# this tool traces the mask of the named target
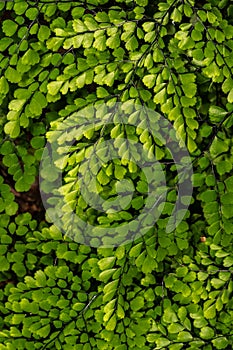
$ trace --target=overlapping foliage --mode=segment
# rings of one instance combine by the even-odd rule
[[[232,234],[233,226],[232,126],[233,122],[233,6],[229,0],[211,0],[203,2],[188,0],[171,0],[156,2],[145,0],[122,1],[94,0],[83,2],[58,1],[53,3],[45,0],[35,2],[18,0],[13,2],[0,2],[1,31],[0,36],[0,96],[1,100],[0,139],[1,170],[0,185],[0,287],[0,350],[10,349],[114,349],[118,350],[135,349],[230,349],[233,345],[233,283],[232,279],[233,265]],[[148,107],[160,113],[172,123],[178,135],[185,143],[192,159],[194,192],[192,202],[183,220],[175,231],[165,235],[166,225],[177,197],[176,172],[170,153],[143,129],[134,130],[117,124],[105,134],[116,140],[122,134],[141,142],[148,151],[155,152],[163,167],[170,188],[162,215],[153,228],[139,239],[119,248],[91,248],[64,238],[54,225],[24,210],[18,198],[21,193],[29,193],[38,175],[39,164],[46,140],[46,131],[60,120],[88,105],[121,101],[127,108],[131,102]],[[97,217],[67,186],[63,191],[67,203],[75,199],[74,208],[80,216],[106,226],[129,220],[144,204],[145,179],[133,161],[126,164],[116,161],[103,167],[97,179],[100,192],[105,199],[116,194],[111,189],[117,180],[130,179],[139,193],[124,213]],[[85,136],[67,160],[64,181],[72,177],[72,168],[85,155],[85,147],[99,136],[91,132]],[[53,176],[48,169],[44,169],[44,177]],[[206,243],[200,243],[200,236],[206,236]]]

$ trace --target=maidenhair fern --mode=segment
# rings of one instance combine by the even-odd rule
[[[203,2],[191,0],[166,0],[158,2],[147,0],[94,0],[86,1],[16,0],[0,2],[0,112],[0,349],[59,349],[70,350],[113,349],[117,350],[138,349],[170,349],[230,349],[233,345],[232,267],[233,197],[232,155],[233,67],[232,50],[233,28],[233,6],[230,0],[207,0]],[[154,156],[158,162],[156,190],[158,211],[146,215],[145,226],[137,226],[132,222],[142,212],[148,198],[150,186],[144,170]],[[88,169],[90,156],[95,145],[111,141],[119,153],[110,160],[104,146],[97,156],[106,162],[96,171],[97,157]],[[95,180],[95,191],[87,193],[77,180],[79,171]],[[85,241],[85,226],[70,225],[71,214],[96,228],[92,237]],[[33,190],[38,187],[38,174],[41,179],[41,191],[47,211],[46,217],[36,202]],[[179,200],[178,225],[169,226],[182,184],[188,186]],[[109,113],[112,106],[119,106],[125,114],[123,119],[113,113],[107,124],[97,122]],[[123,194],[119,202],[123,210],[111,211],[111,201],[116,200],[117,194]],[[57,147],[58,155],[54,164],[50,163],[50,150],[48,143]],[[116,227],[118,235],[100,235],[102,227],[106,231]],[[85,201],[84,194],[91,203],[98,204],[97,195],[101,198],[101,207],[94,208]],[[147,122],[153,123],[154,115],[161,123],[153,125],[152,133]],[[145,110],[152,113],[148,120]],[[97,114],[101,108],[105,108],[104,113]],[[127,233],[124,224],[130,225]],[[136,142],[138,149],[131,147]],[[160,195],[166,193],[162,201]]]

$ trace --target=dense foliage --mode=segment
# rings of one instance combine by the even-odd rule
[[[165,349],[231,349],[233,345],[233,237],[233,148],[232,137],[233,115],[233,6],[230,0],[176,0],[158,1],[142,0],[38,1],[15,0],[11,2],[0,2],[0,98],[1,102],[0,141],[0,350],[43,349],[85,350],[98,349],[134,350]],[[114,120],[106,127],[95,126],[79,137],[61,165],[64,174],[63,186],[59,189],[65,200],[64,206],[58,205],[64,219],[71,209],[84,220],[101,227],[119,227],[132,220],[144,206],[148,187],[145,176],[133,157],[117,158],[105,164],[97,175],[97,189],[105,201],[116,195],[116,183],[125,179],[136,190],[131,202],[117,214],[106,211],[103,215],[88,206],[75,186],[79,163],[88,157],[92,144],[103,139],[110,139],[122,146],[127,138],[139,143],[148,154],[155,154],[162,167],[168,189],[165,203],[160,217],[150,230],[128,243],[117,247],[102,247],[96,240],[91,247],[71,238],[72,231],[66,238],[45,214],[38,196],[39,166],[45,144],[57,137],[56,131],[72,116],[74,123],[80,123],[78,112],[87,106],[104,104],[108,106],[120,102],[129,116],[133,105],[144,106],[159,113],[173,125],[176,135],[187,145],[193,168],[193,192],[190,206],[175,229],[167,233],[166,227],[177,199],[177,170],[169,150],[155,137],[148,132],[142,120],[138,119],[138,127],[131,127]],[[42,165],[41,176],[53,183],[57,174]],[[69,133],[59,140],[62,148]],[[190,198],[182,197],[182,204],[189,204]]]

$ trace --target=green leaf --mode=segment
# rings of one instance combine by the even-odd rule
[[[42,270],[38,270],[35,274],[36,285],[39,287],[45,287],[47,284],[46,276],[44,272]]]
[[[233,217],[233,206],[231,205],[224,205],[222,208],[222,212],[225,218],[230,219]]]
[[[117,32],[117,34],[110,36],[106,41],[106,45],[112,49],[117,49],[120,45],[121,43],[119,34]]]
[[[182,18],[182,15],[180,11],[176,8],[175,8],[171,15],[171,19],[175,22],[181,22]]]
[[[9,85],[5,77],[3,75],[0,79],[0,94],[5,95],[9,92]]]
[[[22,337],[22,335],[20,331],[15,327],[10,327],[10,336],[16,338]]]
[[[204,317],[207,319],[214,319],[216,316],[216,307],[214,303],[213,305],[212,305],[205,310],[204,311]]]
[[[49,324],[45,326],[36,331],[37,334],[42,338],[47,338],[50,333],[50,324]]]
[[[195,187],[199,187],[203,185],[205,180],[204,175],[201,173],[196,173],[198,174],[193,174],[192,177],[193,186]]]
[[[204,192],[203,192],[200,197],[202,201],[207,202],[211,202],[215,201],[217,197],[217,193],[213,190],[208,190]]]
[[[224,118],[224,117],[228,112],[223,109],[223,108],[216,106],[211,106],[209,110],[209,116],[211,121],[214,122],[221,122]]]
[[[5,20],[2,25],[2,29],[6,36],[12,36],[16,33],[18,26],[18,24],[11,20]]]
[[[210,340],[214,338],[215,333],[213,329],[207,326],[202,328],[201,327],[200,337],[205,340]]]
[[[98,265],[102,271],[105,270],[111,269],[114,266],[116,258],[114,257],[107,257],[105,258],[101,258],[103,259],[99,260]]]
[[[125,315],[125,312],[123,308],[120,304],[118,304],[117,311],[117,317],[121,319],[124,319]]]
[[[174,334],[172,333],[177,333],[181,332],[184,328],[184,326],[183,326],[178,323],[173,323],[169,325],[168,328],[168,332]]]
[[[153,56],[152,56],[155,63],[162,62],[163,62],[165,58],[163,54],[162,55],[162,51],[157,47],[156,47],[153,52]]]
[[[227,151],[229,147],[227,143],[221,140],[217,137],[215,137],[213,142],[212,143],[210,147],[210,154],[214,156],[215,156],[222,153],[227,152]]]
[[[233,256],[227,256],[224,260],[223,264],[225,268],[226,267],[230,267],[233,266]]]
[[[203,73],[208,77],[214,79],[220,75],[220,71],[216,63],[214,62],[212,62],[209,66],[203,69]]]
[[[86,72],[83,73],[77,77],[76,82],[76,86],[79,88],[81,88],[85,85],[86,81]]]
[[[79,19],[75,19],[73,22],[73,28],[75,32],[80,33],[87,31],[87,28],[85,24]]]
[[[195,44],[194,40],[190,37],[185,37],[181,39],[178,45],[179,49],[185,50],[192,49],[195,45]]]
[[[178,341],[185,342],[190,342],[193,338],[191,334],[192,333],[190,333],[186,331],[182,331],[180,332],[179,333],[177,339]]]
[[[158,265],[156,260],[150,256],[148,254],[143,262],[142,267],[142,272],[146,274],[150,273],[157,268]]]
[[[211,341],[216,349],[226,349],[229,344],[229,342],[227,338],[223,336],[219,336],[218,338],[214,339]]]
[[[9,104],[9,109],[15,111],[20,111],[23,107],[26,101],[25,99],[13,99],[15,100],[11,100],[11,102]]]
[[[191,73],[184,73],[186,74],[181,74],[180,77],[181,83],[186,86],[187,86],[191,83],[194,83],[196,79],[196,78],[195,74]]]
[[[162,90],[157,93],[154,97],[153,101],[157,104],[161,104],[162,105],[166,100],[167,96],[166,92],[166,88],[163,88]]]
[[[26,15],[30,20],[34,20],[36,19],[38,15],[38,11],[40,11],[35,7],[30,7],[32,8],[28,8],[27,12],[26,10]]]
[[[188,136],[188,143],[187,141],[188,150],[191,152],[189,153],[193,153],[197,148],[197,145],[189,135]]]
[[[16,70],[10,66],[8,66],[5,72],[5,76],[8,81],[12,83],[19,83],[21,79],[21,74]]]
[[[45,144],[45,140],[44,137],[40,136],[36,136],[32,138],[30,142],[33,148],[36,149],[43,148]]]
[[[156,75],[152,74],[151,74],[144,76],[142,80],[145,86],[149,88],[152,88],[155,84],[156,79]]]
[[[11,138],[17,138],[19,136],[20,132],[19,120],[14,120],[16,121],[9,121],[9,122],[5,124],[4,129],[5,133],[9,135],[10,135]]]
[[[222,89],[224,93],[227,93],[232,90],[233,83],[233,79],[229,77],[229,78],[226,79],[222,85]]]
[[[167,347],[170,343],[170,340],[169,340],[165,338],[161,337],[156,340],[157,349],[163,349]]]
[[[131,248],[129,254],[130,257],[135,257],[135,258],[139,256],[140,255],[143,243],[141,242]]]
[[[40,25],[40,27],[37,36],[38,34],[38,39],[43,42],[48,39],[50,35],[50,31],[49,27],[44,25]]]
[[[233,197],[232,193],[226,193],[221,196],[221,200],[222,204],[232,204],[233,206]]]
[[[115,71],[111,72],[106,75],[105,76],[103,80],[106,85],[111,87],[113,84],[115,80],[115,72],[113,72]]]
[[[97,97],[99,98],[103,98],[109,96],[109,92],[104,88],[102,87],[98,87],[97,90]]]
[[[130,306],[133,311],[137,311],[144,307],[144,298],[140,296],[138,296],[130,302]]]
[[[171,307],[167,307],[164,311],[164,313],[163,318],[166,323],[171,324],[169,323],[174,323],[178,322],[178,319],[176,314],[172,308]]]
[[[5,207],[6,214],[11,215],[9,216],[15,215],[18,210],[18,204],[14,202],[11,202],[10,204]]]
[[[57,95],[58,92],[59,94],[62,84],[63,86],[63,81],[52,81],[54,82],[50,82],[47,87],[48,89],[49,94],[53,96]]]
[[[23,263],[20,263],[18,262],[12,265],[12,269],[18,277],[22,277],[26,275],[26,269]]]
[[[233,192],[233,176],[229,177],[223,182],[225,182],[225,186],[226,186],[228,192]]]
[[[229,103],[233,103],[233,88],[232,88],[229,93],[227,97],[227,99]]]
[[[98,182],[102,185],[105,185],[109,183],[110,179],[103,170],[104,169],[101,169],[98,174],[97,177]]]
[[[136,4],[140,6],[144,7],[148,5],[148,0],[136,0]]]
[[[126,46],[125,44],[127,50],[130,51],[136,51],[136,49],[137,49],[139,45],[137,40],[135,36],[134,35],[126,42]]]
[[[54,52],[58,51],[60,47],[61,47],[64,41],[64,38],[54,37],[53,38],[49,38],[46,43],[46,45],[48,49],[53,51]]]
[[[33,94],[35,95],[33,95],[29,105],[29,108],[32,114],[36,116],[40,116],[42,113],[43,108],[47,106],[47,101],[45,97],[41,92],[38,91]]]
[[[26,174],[27,175],[20,176],[18,180],[17,180],[15,184],[15,188],[17,192],[25,192],[29,191],[30,188],[32,183],[34,182],[34,176],[30,176]]]
[[[184,277],[186,276],[188,272],[188,268],[186,267],[180,267],[176,269],[176,273],[177,277]]]
[[[102,33],[104,32],[99,32],[99,33],[97,32],[93,46],[93,47],[99,51],[105,51],[106,49],[106,45],[107,41],[106,40],[106,36]]]
[[[115,268],[111,268],[113,269],[109,269],[104,271],[99,274],[99,279],[105,283],[109,280],[117,269]]]
[[[0,271],[8,271],[10,266],[10,265],[6,257],[4,256],[0,256]]]
[[[185,94],[185,96],[189,97],[187,98],[192,98],[196,95],[197,89],[197,88],[196,84],[192,83],[188,83],[190,84],[184,85],[182,87]]]
[[[159,236],[158,241],[160,246],[164,248],[165,248],[171,245],[171,241],[169,237],[166,237],[165,235],[160,237]]]
[[[106,326],[106,330],[110,331],[114,331],[114,330],[116,327],[117,321],[116,314],[114,314],[107,323]]]
[[[30,49],[25,52],[25,53],[22,57],[22,63],[25,65],[34,65],[38,63],[39,63],[40,59],[40,57],[38,53],[35,50],[31,49]]]
[[[230,172],[231,171],[233,166],[232,162],[231,162],[227,160],[223,160],[218,162],[217,161],[216,168],[219,175],[223,175]]]
[[[84,309],[85,308],[85,304],[83,303],[77,302],[73,304],[72,309],[76,311],[80,311]]]
[[[152,96],[152,95],[149,91],[144,89],[140,89],[139,92],[140,95],[144,102],[146,102],[150,100]]]

